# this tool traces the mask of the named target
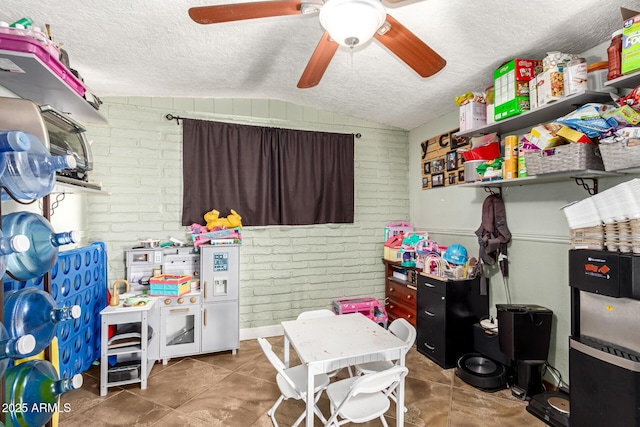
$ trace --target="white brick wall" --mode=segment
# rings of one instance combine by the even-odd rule
[[[241,250],[241,328],[275,325],[305,309],[329,307],[333,299],[348,296],[384,296],[381,239],[386,222],[408,218],[408,136],[405,131],[274,100],[113,97],[106,99],[101,111],[109,121],[108,125],[88,124],[88,135],[93,141],[95,169],[90,179],[100,182],[111,197],[86,195],[89,215],[89,240],[101,240],[107,242],[109,265],[109,283],[124,277],[124,250],[147,238],[166,240],[170,237],[188,239],[188,229],[180,225],[182,196],[181,127],[165,119],[167,113],[194,118],[298,129],[362,134],[361,139],[355,139],[355,224],[344,225],[246,227],[243,231],[243,244]]]

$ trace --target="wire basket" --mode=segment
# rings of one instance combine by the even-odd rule
[[[529,175],[538,175],[557,172],[562,172],[586,170],[605,170],[604,165],[597,146],[590,144],[572,143],[565,145],[559,146],[552,149],[529,152],[524,153],[527,170]]]
[[[640,166],[640,145],[636,146],[628,146],[628,140],[608,144],[600,144],[600,150],[606,171],[615,171]]]

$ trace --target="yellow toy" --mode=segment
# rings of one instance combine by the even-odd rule
[[[214,229],[227,228],[242,228],[241,220],[241,216],[236,213],[232,208],[230,214],[225,218],[219,218],[219,211],[213,209],[212,211],[208,212],[204,215],[204,219],[206,223],[206,227],[209,232]]]

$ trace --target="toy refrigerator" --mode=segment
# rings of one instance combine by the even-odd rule
[[[202,335],[201,352],[205,353],[232,350],[234,355],[239,346],[239,245],[223,244],[225,245],[204,245],[200,247],[201,289],[203,299],[202,306]]]

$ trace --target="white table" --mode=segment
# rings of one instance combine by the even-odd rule
[[[284,321],[282,325],[284,332],[284,363],[289,366],[289,343],[294,348],[303,364],[307,365],[308,375],[306,427],[314,426],[313,398],[314,378],[316,374],[330,372],[337,369],[362,363],[385,360],[399,360],[400,365],[405,366],[404,342],[394,335],[360,313],[350,314],[302,320]],[[396,420],[398,426],[404,426],[404,378],[397,388]]]

